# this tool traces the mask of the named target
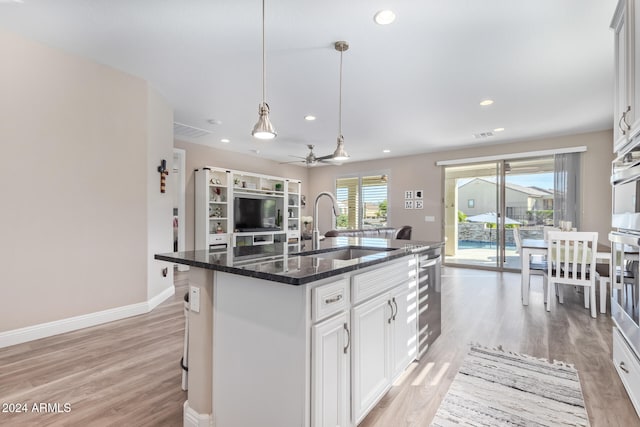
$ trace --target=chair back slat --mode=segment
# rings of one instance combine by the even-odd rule
[[[571,281],[580,281],[591,280],[588,276],[590,266],[596,263],[597,244],[598,232],[577,232],[549,231],[548,236],[548,275],[552,277],[565,279]]]

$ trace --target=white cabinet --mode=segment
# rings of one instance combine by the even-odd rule
[[[350,330],[349,313],[345,311],[341,314],[312,326],[312,338],[311,397],[312,401],[311,408],[312,426],[317,427],[350,427],[349,409],[350,395],[349,359],[350,355]]]
[[[613,148],[614,152],[624,152],[631,141],[640,135],[640,78],[640,0],[619,0],[614,16],[611,23],[611,27],[614,31],[615,73],[614,102],[614,135]]]
[[[390,373],[390,326],[392,315],[392,305],[389,293],[385,293],[352,309],[353,324],[353,363],[352,367],[353,373],[353,416],[356,424],[360,422],[371,408],[388,388],[391,382]]]
[[[216,425],[261,425],[315,427],[356,427],[369,412],[414,358],[417,329],[414,307],[417,296],[415,276],[415,256],[407,256],[397,260],[301,286],[293,286],[217,271],[212,278],[213,330],[213,412],[216,416]],[[375,282],[376,294],[370,294],[372,287],[365,287],[365,280],[373,280],[378,276],[386,279]],[[356,303],[351,299],[352,294],[361,297]],[[264,265],[272,271],[272,262]],[[404,265],[404,273],[400,273],[400,265]],[[264,261],[257,259],[249,262],[260,263]],[[259,271],[259,264],[251,267]],[[286,255],[282,265],[286,267]]]
[[[228,245],[232,211],[233,207],[229,203],[230,198],[229,189],[230,171],[223,169],[206,167],[195,171],[195,250],[207,249],[211,246]]]
[[[287,203],[287,216],[285,220],[287,235],[287,239],[290,244],[296,244],[300,242],[301,236],[301,232],[300,225],[302,213],[301,198],[301,181],[297,180],[287,180],[286,185],[286,190],[285,199]]]
[[[415,276],[415,258],[406,257],[385,267],[352,276],[353,300],[356,305],[352,308],[353,344],[352,353],[353,399],[352,404],[353,420],[355,424],[359,423],[390,387],[392,383],[416,357],[417,331],[417,282]],[[364,295],[369,295],[373,289],[386,289],[374,297],[358,304]],[[372,285],[364,287],[368,283]]]
[[[636,411],[640,415],[640,362],[633,351],[629,346],[624,337],[617,327],[613,327],[613,348],[612,355],[614,366],[623,384]]]
[[[206,166],[195,172],[195,249],[206,249],[214,245],[222,245],[241,246],[267,244],[279,242],[287,242],[291,245],[300,244],[301,190],[301,181],[297,180],[214,167]],[[241,205],[235,206],[240,199],[251,199],[244,201],[247,206],[251,205],[254,212],[259,209],[258,217],[251,216],[251,224],[243,230],[236,229],[239,219],[235,213],[243,211]],[[259,205],[252,205],[251,201],[256,201]]]
[[[417,285],[415,281],[410,281],[394,289],[391,295],[392,303],[395,309],[392,318],[391,343],[392,353],[391,362],[392,366],[391,373],[391,381],[395,380],[413,360],[417,358],[417,337],[416,333],[417,323],[417,305],[416,300],[417,296],[416,287]]]

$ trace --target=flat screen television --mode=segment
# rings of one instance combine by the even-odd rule
[[[262,199],[238,197],[234,199],[234,229],[240,232],[267,231],[276,231],[281,229],[276,226],[276,201],[272,199]]]

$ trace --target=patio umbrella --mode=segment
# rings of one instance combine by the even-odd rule
[[[495,212],[488,212],[486,213],[480,214],[467,217],[467,221],[472,222],[477,222],[497,224],[498,216]],[[506,225],[521,224],[521,223],[508,217],[504,217],[504,222]]]

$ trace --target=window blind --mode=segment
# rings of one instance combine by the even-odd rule
[[[337,222],[336,227],[340,229],[348,228],[349,229],[358,229],[359,205],[359,177],[353,177],[351,178],[341,178],[336,180],[337,198],[340,211],[336,220]]]
[[[336,221],[336,228],[341,229],[353,229],[382,227],[387,225],[387,183],[383,176],[379,175],[356,177],[340,178],[336,180],[336,194],[340,211]]]

